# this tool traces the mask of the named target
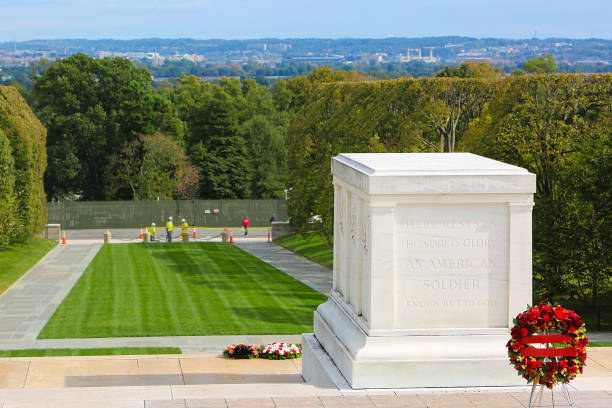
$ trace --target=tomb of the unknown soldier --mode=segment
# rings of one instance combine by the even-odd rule
[[[394,154],[340,154],[332,159],[334,191],[334,244],[333,289],[327,302],[318,307],[314,320],[314,334],[304,334],[303,376],[307,382],[318,383],[341,376],[354,389],[369,388],[492,386],[523,385],[523,381],[509,364],[505,346],[513,317],[532,302],[532,207],[536,184],[535,175],[522,168],[468,153],[398,153]]]

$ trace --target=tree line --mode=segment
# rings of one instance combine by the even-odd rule
[[[296,114],[288,129],[289,210],[292,222],[303,231],[309,230],[312,216],[320,216],[321,232],[330,242],[333,238],[333,189],[330,168],[330,158],[341,152],[439,152],[468,151],[526,168],[538,176],[533,217],[533,268],[536,298],[562,300],[565,304],[579,300],[597,313],[597,325],[602,326],[602,312],[609,312],[612,283],[612,75],[549,74],[500,76],[488,66],[472,65],[468,76],[455,72],[440,73],[437,78],[325,84],[321,85]],[[545,66],[550,62],[545,58],[538,63]]]
[[[302,105],[320,82],[364,79],[354,72],[334,72],[329,68],[318,68],[308,75],[276,82],[272,87],[259,85],[254,79],[224,78],[214,84],[203,82],[197,77],[184,75],[177,79],[176,87],[152,88],[150,71],[121,58],[94,59],[84,54],[77,54],[32,71],[33,88],[30,94],[22,89],[47,131],[48,166],[45,175],[45,189],[50,200],[76,199],[83,200],[210,199],[261,199],[284,198],[287,183],[286,156],[286,130],[298,107]]]

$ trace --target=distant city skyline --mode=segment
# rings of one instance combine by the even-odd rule
[[[102,2],[67,0],[0,0],[0,42],[40,39],[78,38],[89,39],[185,38],[206,39],[309,38],[368,38],[446,36],[492,37],[517,39],[534,37],[595,38],[611,39],[612,2],[603,0],[568,1],[516,0],[512,2],[493,2],[489,0],[475,0],[464,2],[449,0],[383,0],[379,1],[265,0],[256,2],[245,0],[177,0],[173,1],[149,0],[134,0],[127,2],[112,0]]]

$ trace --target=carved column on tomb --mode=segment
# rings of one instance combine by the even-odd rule
[[[366,321],[370,320],[371,301],[370,296],[370,283],[369,285],[371,271],[370,254],[370,239],[371,235],[370,226],[370,214],[369,203],[363,199],[362,204],[361,221],[360,225],[361,235],[360,245],[361,269],[361,314]]]
[[[532,209],[534,205],[529,195],[527,202],[510,202],[509,206],[508,271],[508,325],[512,326],[514,317],[528,305],[532,305],[532,281],[531,277],[532,265]]]
[[[360,251],[360,245],[362,232],[361,229],[362,200],[357,194],[353,194],[351,199],[350,230],[350,263],[351,279],[349,283],[351,296],[350,303],[353,307],[356,314],[361,316],[362,312],[362,257]]]
[[[368,327],[372,330],[392,329],[395,315],[394,306],[395,301],[394,284],[394,248],[395,212],[395,205],[382,202],[371,201],[370,211],[371,223],[371,235],[377,239],[371,241],[371,256],[369,260],[370,278],[368,284],[370,288],[370,298],[376,301],[370,303]]]
[[[339,237],[343,232],[343,226],[342,219],[343,215],[342,202],[342,193],[343,187],[334,182],[334,236]],[[333,259],[333,291],[340,291],[339,277],[341,268],[341,262],[339,258],[334,256]],[[338,253],[340,242],[338,239],[334,239],[333,246],[334,253]]]
[[[342,236],[342,245],[341,250],[343,261],[343,269],[342,284],[343,292],[342,292],[345,303],[350,304],[351,296],[352,296],[350,288],[351,270],[350,244],[351,228],[350,222],[351,214],[351,199],[352,194],[350,190],[344,189],[343,200],[345,210],[343,220],[344,228]]]

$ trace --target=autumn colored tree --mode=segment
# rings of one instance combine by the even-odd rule
[[[113,156],[107,170],[106,178],[108,185],[106,190],[109,199],[132,200],[173,199],[195,199],[198,182],[198,173],[187,157],[182,146],[174,139],[161,133],[156,133],[152,135],[142,135],[130,142],[126,142],[122,150],[117,154]]]

